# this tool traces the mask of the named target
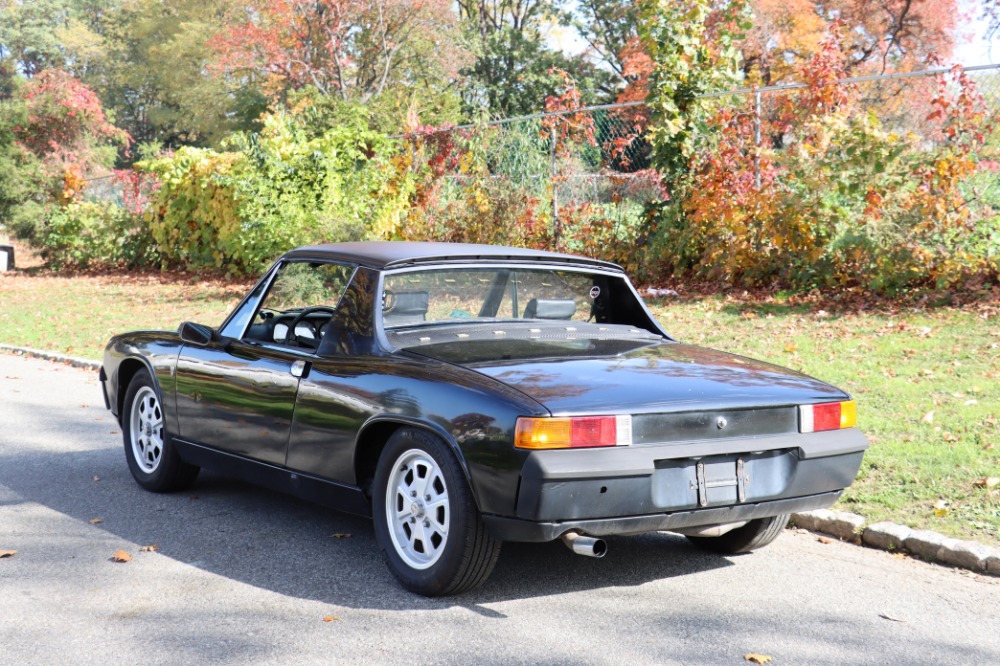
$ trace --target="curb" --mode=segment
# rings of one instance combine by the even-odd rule
[[[954,539],[929,530],[918,530],[888,522],[881,522],[868,525],[865,518],[853,513],[821,509],[792,514],[790,522],[796,527],[827,534],[848,542],[890,552],[907,552],[922,559],[1000,577],[1000,551],[977,542]],[[99,362],[72,356],[0,343],[0,351],[67,364],[79,368],[97,370],[102,366]]]
[[[102,363],[99,362],[72,356],[0,343],[0,351],[4,351],[12,353],[15,355],[36,358],[66,364],[73,367],[96,370],[100,369]]]
[[[869,525],[864,517],[851,513],[823,509],[792,514],[791,523],[796,527],[827,534],[849,542],[891,552],[907,552],[926,561],[947,565],[1000,577],[1000,550],[972,541],[959,540],[928,530],[918,530],[888,522],[880,522]]]

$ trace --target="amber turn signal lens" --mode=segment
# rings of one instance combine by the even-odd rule
[[[566,448],[570,446],[571,427],[569,419],[520,418],[517,422],[515,438],[515,446],[519,448],[534,449]]]

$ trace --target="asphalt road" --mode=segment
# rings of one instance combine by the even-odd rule
[[[575,556],[560,544],[506,544],[493,577],[481,589],[456,598],[428,600],[401,590],[382,563],[369,522],[207,473],[187,492],[161,496],[141,490],[128,475],[118,425],[104,408],[95,372],[0,353],[0,550],[17,550],[16,556],[0,559],[0,661],[1,665],[58,664],[657,664],[742,664],[750,652],[773,657],[771,664],[1000,664],[1000,581],[846,544],[820,542],[816,535],[788,530],[773,546],[748,556],[726,557],[700,553],[680,537],[665,534],[609,539],[609,553],[602,561]],[[120,548],[133,556],[128,564],[110,561]],[[154,544],[159,551],[141,552],[140,547]]]

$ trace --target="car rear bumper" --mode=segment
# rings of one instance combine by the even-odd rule
[[[505,541],[532,542],[553,541],[569,531],[595,536],[624,535],[738,522],[828,507],[840,497],[842,490],[815,495],[749,504],[658,514],[599,519],[540,522],[490,515],[483,516],[483,520],[495,538]]]
[[[868,441],[857,429],[840,431],[640,447],[533,452],[522,468],[515,516],[484,515],[484,519],[497,539],[515,541],[548,541],[572,530],[592,535],[625,534],[713,525],[827,507],[855,480]]]

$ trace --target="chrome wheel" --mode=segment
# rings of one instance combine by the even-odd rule
[[[419,449],[409,449],[397,458],[387,481],[385,500],[386,520],[394,550],[407,566],[421,571],[433,566],[442,556],[448,541],[450,514],[448,488],[441,468],[431,456]]]
[[[163,453],[163,414],[155,391],[150,386],[143,386],[136,393],[131,405],[130,420],[131,446],[133,458],[143,473],[150,474],[156,470],[160,463]]]

